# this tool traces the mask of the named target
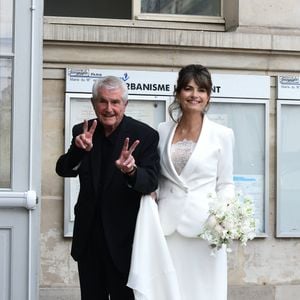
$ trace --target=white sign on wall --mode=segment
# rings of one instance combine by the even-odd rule
[[[86,69],[67,69],[66,74],[66,92],[85,93],[91,93],[93,84],[99,78],[110,75],[116,76],[124,80],[128,86],[129,95],[153,95],[173,96],[178,74],[177,72],[136,71],[130,70],[108,70]],[[269,99],[270,95],[270,76],[247,75],[225,74],[212,74],[213,88],[212,93],[212,97],[235,98]]]

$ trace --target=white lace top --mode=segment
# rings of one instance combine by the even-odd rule
[[[179,176],[183,169],[191,155],[196,145],[196,143],[190,140],[189,140],[183,139],[185,140],[179,141],[171,146],[171,159],[178,174],[179,174]]]

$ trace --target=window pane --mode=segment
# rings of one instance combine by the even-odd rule
[[[162,0],[141,0],[141,13],[151,13],[174,14],[198,15],[202,16],[220,16],[221,10],[221,0]]]
[[[0,53],[11,53],[12,51],[12,47],[13,27],[13,1],[11,0],[0,0]]]
[[[279,223],[281,232],[293,234],[294,233],[299,233],[300,224],[299,213],[299,202],[300,186],[299,182],[300,174],[300,140],[296,138],[299,134],[300,126],[300,121],[299,117],[300,113],[300,105],[281,105],[281,120],[280,124],[281,134],[281,142],[278,146],[280,153],[279,157],[280,161],[280,172],[278,175],[280,180],[279,193],[280,200],[278,204],[279,213]]]
[[[99,18],[124,19],[131,19],[131,0],[111,0],[107,1],[95,0],[86,0],[83,2],[80,0],[44,0],[44,16],[57,16],[76,17]]]
[[[0,58],[0,188],[9,188],[11,184],[10,181],[11,173],[11,134],[12,98],[12,60],[5,58]]]

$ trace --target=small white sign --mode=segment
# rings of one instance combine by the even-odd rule
[[[277,95],[278,99],[285,99],[296,100],[300,101],[300,77],[296,76],[292,75],[294,76],[278,76],[278,93]]]

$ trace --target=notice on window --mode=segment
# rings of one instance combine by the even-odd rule
[[[264,199],[264,186],[263,175],[234,175],[234,180],[236,192],[241,194],[245,196],[248,195],[252,198],[255,206],[255,213],[254,217],[258,220],[258,225],[257,232],[262,233],[265,231],[263,227],[264,225],[264,207],[263,203]]]

